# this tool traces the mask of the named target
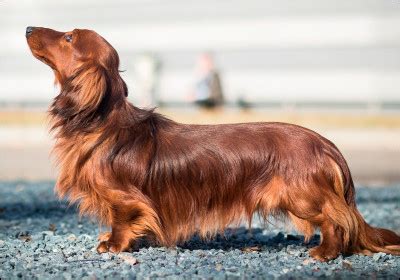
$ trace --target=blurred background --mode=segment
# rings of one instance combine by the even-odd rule
[[[58,90],[53,85],[54,78],[51,69],[33,58],[27,46],[24,35],[26,26],[44,26],[63,31],[79,28],[93,29],[107,39],[120,53],[122,74],[129,87],[131,102],[140,107],[157,107],[160,112],[177,121],[188,123],[218,123],[260,121],[281,121],[299,124],[315,130],[335,142],[347,158],[357,183],[364,185],[384,185],[400,183],[400,30],[400,2],[392,0],[303,0],[299,1],[241,0],[198,1],[188,0],[132,0],[102,1],[0,0],[0,180],[52,180],[56,178],[50,155],[52,141],[47,132],[45,111]]]

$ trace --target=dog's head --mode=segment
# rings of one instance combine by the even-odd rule
[[[77,29],[67,32],[61,32],[46,28],[38,27],[27,27],[26,32],[26,36],[28,44],[34,56],[52,68],[55,74],[55,82],[61,86],[61,93],[65,96],[69,97],[71,105],[75,106],[77,110],[93,109],[100,104],[105,96],[117,93],[127,95],[127,89],[125,84],[119,74],[119,56],[115,49],[102,37],[92,30],[82,29]]]
[[[101,67],[110,72],[118,72],[119,62],[119,58],[117,53],[113,47],[102,37],[94,31],[85,29],[77,29],[67,32],[61,32],[46,28],[38,27],[27,27],[26,32],[26,36],[28,44],[34,56],[52,68],[55,72],[57,82],[61,83],[66,80],[82,67],[91,66]]]

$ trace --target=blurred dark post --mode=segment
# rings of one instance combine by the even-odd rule
[[[145,107],[157,105],[159,103],[157,90],[158,91],[159,82],[161,67],[161,61],[155,54],[146,53],[137,57],[134,65],[135,85],[135,91],[139,98],[139,105]]]

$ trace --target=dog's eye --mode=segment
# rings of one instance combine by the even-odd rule
[[[66,35],[64,37],[67,42],[72,42],[72,35],[70,34]]]

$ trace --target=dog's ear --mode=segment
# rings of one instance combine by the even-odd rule
[[[103,67],[96,65],[86,65],[77,70],[62,86],[61,93],[62,96],[67,98],[70,108],[74,110],[76,114],[79,113],[91,113],[97,110],[107,91],[107,75],[106,71]]]
[[[65,80],[61,85],[61,93],[56,97],[51,110],[53,114],[61,116],[68,119],[78,115],[83,116],[95,116],[97,112],[103,112],[114,102],[126,96],[128,91],[125,83],[117,71],[109,71],[100,65],[84,65],[77,70],[73,75]]]
[[[127,97],[128,95],[128,89],[126,84],[120,75],[120,72],[118,71],[114,71],[111,75],[110,73],[109,79],[111,88],[111,92],[117,96],[123,96]]]

